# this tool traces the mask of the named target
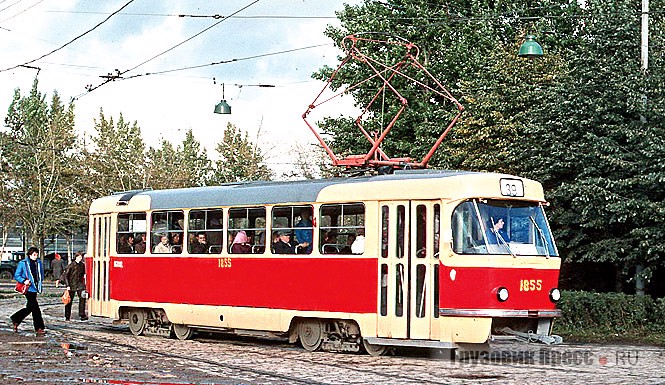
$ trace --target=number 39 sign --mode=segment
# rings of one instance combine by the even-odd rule
[[[501,178],[500,181],[500,188],[502,196],[520,197],[524,197],[524,190],[523,181],[519,179],[515,179]]]

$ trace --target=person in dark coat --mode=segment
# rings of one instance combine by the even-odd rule
[[[83,262],[83,254],[79,252],[76,253],[74,262],[69,264],[63,274],[63,281],[69,292],[70,297],[72,301],[65,305],[65,319],[69,322],[71,315],[71,310],[75,294],[78,296],[79,306],[78,310],[80,319],[84,321],[88,319],[86,312],[86,300],[83,295],[85,288],[85,266]]]
[[[27,302],[26,306],[12,315],[11,318],[13,325],[14,332],[18,332],[18,328],[21,323],[28,315],[32,313],[33,324],[36,333],[39,337],[45,334],[45,327],[42,315],[37,299],[37,294],[42,292],[44,274],[44,270],[42,262],[39,258],[39,250],[35,247],[30,247],[25,258],[20,261],[14,275],[14,279],[18,282],[30,285],[25,295]]]
[[[53,278],[55,281],[56,287],[59,287],[60,280],[61,274],[62,276],[64,266],[64,262],[59,254],[55,253],[54,259],[51,263],[52,275],[53,273]]]
[[[295,254],[295,245],[291,241],[291,234],[286,231],[278,231],[279,239],[274,245],[274,254]]]

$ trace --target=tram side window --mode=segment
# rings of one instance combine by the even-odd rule
[[[319,249],[322,254],[362,254],[364,250],[365,218],[365,206],[361,203],[345,203],[343,204],[330,204],[322,205],[320,209],[320,240]]]
[[[459,254],[487,254],[487,247],[485,243],[483,229],[479,221],[475,205],[472,201],[467,201],[462,203],[455,208],[452,219],[453,251]]]
[[[209,210],[190,210],[189,215],[188,237],[189,252],[196,254],[214,254],[221,253],[223,246],[223,209],[211,209]]]
[[[122,254],[141,253],[145,252],[145,248],[142,250],[135,247],[135,240],[145,236],[147,227],[146,224],[146,213],[119,213],[117,220],[118,224],[116,237],[117,241],[116,248],[118,254]]]
[[[313,209],[311,205],[299,205],[297,206],[278,206],[273,208],[272,213],[272,233],[279,237],[272,247],[274,254],[311,254],[313,243],[313,232],[314,228],[312,220]]]
[[[153,253],[182,253],[183,234],[184,226],[184,215],[183,211],[156,211],[152,213],[151,244]]]
[[[228,240],[228,252],[232,254],[257,254],[264,253],[266,249],[266,242],[270,242],[271,238],[266,235],[266,209],[263,207],[252,207],[250,208],[233,208],[229,209]]]

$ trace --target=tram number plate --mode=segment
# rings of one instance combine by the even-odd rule
[[[520,197],[524,197],[524,190],[523,181],[518,179],[500,178],[500,188],[502,196]]]
[[[232,264],[232,262],[231,258],[219,258],[218,261],[218,268],[231,268]]]
[[[520,281],[520,291],[541,291],[542,289],[542,280],[540,279],[537,280],[533,279],[523,279],[521,280]]]

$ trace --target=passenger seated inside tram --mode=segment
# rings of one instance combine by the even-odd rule
[[[171,239],[171,247],[172,253],[174,253],[178,254],[182,253],[182,238],[181,233],[177,232],[172,234]]]
[[[354,254],[364,254],[365,244],[364,229],[358,229],[358,234],[356,238],[353,242],[351,246],[351,252]]]
[[[119,237],[118,244],[118,250],[117,250],[119,254],[127,254],[134,253],[134,235],[132,234],[124,234]]]
[[[196,238],[193,239],[191,244],[190,247],[190,253],[195,254],[204,254],[208,252],[208,246],[205,233],[202,232],[197,234]]]
[[[275,246],[280,240],[279,232],[278,231],[274,231],[272,234],[272,236],[270,248],[272,253],[276,253],[275,248]]]
[[[160,239],[160,243],[159,243],[154,247],[153,252],[154,253],[171,253],[172,251],[168,236],[166,235],[161,235]]]
[[[300,215],[301,219],[296,225],[295,236],[298,243],[299,249],[298,253],[308,254],[312,252],[313,233],[312,226],[313,228],[313,223],[311,219],[311,213],[309,208],[301,208]]]
[[[325,235],[323,239],[322,246],[322,254],[335,254],[339,253],[339,247],[337,244],[337,234],[332,231],[328,231]]]
[[[291,241],[291,234],[286,231],[278,231],[279,240],[274,244],[274,254],[295,254],[295,245]]]
[[[351,247],[354,242],[357,236],[353,233],[347,235],[346,244],[346,245],[341,248],[339,252],[341,254],[352,254]]]
[[[510,243],[510,238],[508,233],[504,229],[505,223],[504,219],[500,217],[495,220],[492,216],[490,219],[486,233],[487,239],[489,244],[497,244],[504,245]]]
[[[240,230],[236,235],[232,243],[231,248],[231,254],[250,254],[252,251],[252,247],[250,243],[250,239],[249,238],[244,230]]]

